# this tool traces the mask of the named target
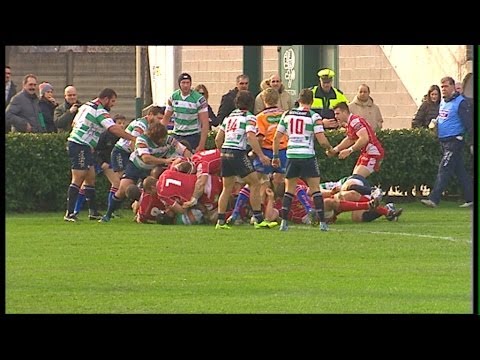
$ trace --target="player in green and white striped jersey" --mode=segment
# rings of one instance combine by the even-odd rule
[[[85,196],[89,205],[89,214],[97,214],[95,203],[95,171],[94,166],[95,162],[93,154],[99,140],[100,135],[107,130],[111,132],[115,135],[133,141],[135,137],[125,132],[122,126],[116,124],[111,118],[109,112],[116,102],[117,94],[113,89],[105,88],[100,93],[98,98],[88,102],[80,107],[73,121],[73,125],[72,130],[68,138],[68,152],[71,163],[72,180],[67,193],[67,210],[63,220],[75,223],[78,219],[74,212],[75,205],[80,187],[83,182],[85,191]]]
[[[239,176],[249,185],[250,191],[250,203],[252,207],[255,220],[254,225],[255,229],[262,228],[270,228],[279,224],[275,222],[268,222],[264,220],[264,216],[261,210],[260,187],[260,180],[247,154],[247,139],[254,152],[256,153],[263,165],[268,165],[271,159],[264,155],[256,136],[256,118],[248,109],[252,106],[254,99],[250,92],[242,90],[238,92],[235,101],[237,108],[228,116],[223,121],[218,130],[215,140],[216,146],[221,149],[221,173],[223,184],[223,189],[218,201],[218,220],[215,229],[230,229],[229,225],[225,223],[225,214],[231,193],[235,183],[235,177]]]
[[[114,173],[111,187],[108,199],[108,205],[111,201],[111,198],[118,190],[121,178],[128,163],[130,155],[134,147],[135,141],[131,141],[123,138],[120,138],[116,143],[113,148],[110,155],[111,158],[110,163]],[[148,111],[147,115],[131,122],[127,127],[125,131],[130,134],[136,137],[143,134],[152,123],[157,122],[159,123],[163,117],[165,109],[164,107],[152,106]]]
[[[168,100],[164,117],[161,121],[166,127],[173,116],[174,127],[172,133],[175,138],[179,140],[187,140],[195,152],[204,150],[209,130],[208,105],[205,97],[198,92],[191,89],[192,81],[191,76],[187,73],[182,73],[177,80],[180,88],[175,91]]]
[[[171,152],[171,148],[175,149],[179,156],[190,158],[192,154],[188,150],[184,145],[167,133],[166,127],[162,124],[155,122],[149,126],[145,133],[137,137],[135,143],[135,149],[131,155],[123,176],[118,190],[113,196],[106,213],[99,222],[106,222],[110,221],[111,215],[121,204],[126,195],[126,191],[129,185],[134,184],[138,181],[142,180],[148,176],[153,168],[159,165],[169,165],[176,157],[167,157]]]
[[[323,148],[329,149],[333,148],[325,136],[321,116],[310,109],[313,102],[313,92],[309,89],[303,89],[299,95],[299,107],[290,110],[282,115],[274,138],[272,166],[277,168],[280,164],[279,155],[279,147],[283,134],[288,135],[287,152],[287,161],[285,179],[285,193],[283,199],[281,214],[282,220],[279,230],[284,231],[288,230],[288,225],[287,221],[297,183],[298,178],[303,178],[307,183],[311,191],[315,207],[315,209],[310,211],[311,223],[313,224],[317,223],[316,218],[320,218],[320,230],[327,231],[328,227],[325,221],[323,199],[319,184],[320,178],[320,173],[315,154],[314,144],[315,138]]]
[[[127,127],[125,131],[133,136],[137,137],[145,132],[150,124],[161,121],[164,115],[164,107],[152,106],[149,110],[146,116],[137,119],[131,122]],[[128,162],[128,160],[133,149],[134,142],[126,139],[120,138],[115,145],[111,155],[111,162],[113,170],[121,175],[122,175]]]

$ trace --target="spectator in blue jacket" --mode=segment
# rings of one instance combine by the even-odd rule
[[[440,202],[442,193],[446,188],[452,176],[456,175],[462,188],[465,201],[460,207],[473,207],[473,179],[467,173],[464,164],[463,156],[465,141],[465,135],[473,130],[473,110],[470,102],[466,100],[462,94],[458,93],[455,89],[455,82],[453,78],[449,77],[445,77],[441,79],[441,86],[442,98],[437,119],[438,135],[442,151],[442,158],[439,165],[436,181],[428,199],[420,200],[426,207],[436,207]]]

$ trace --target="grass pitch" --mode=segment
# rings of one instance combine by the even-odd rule
[[[289,232],[281,232],[276,228],[269,230],[256,230],[246,224],[229,230],[214,230],[213,226],[172,226],[133,224],[131,213],[123,209],[122,218],[103,224],[88,220],[84,211],[80,223],[63,222],[63,214],[6,214],[6,314],[331,314],[472,314],[472,209],[458,209],[459,203],[443,201],[437,209],[427,209],[418,203],[400,204],[405,210],[398,222],[389,222],[383,217],[371,223],[351,223],[350,213],[343,213],[327,233],[305,225],[290,226]]]

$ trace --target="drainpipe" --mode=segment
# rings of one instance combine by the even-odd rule
[[[142,92],[141,86],[142,78],[141,67],[142,69],[141,56],[141,46],[136,46],[136,91],[135,108],[135,112],[136,118],[140,118],[142,113],[142,109],[143,103],[141,96]]]

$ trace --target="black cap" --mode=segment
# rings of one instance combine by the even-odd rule
[[[183,80],[188,80],[192,81],[192,80],[191,76],[187,73],[183,73],[179,75],[178,79],[178,83],[180,86],[180,82]]]

